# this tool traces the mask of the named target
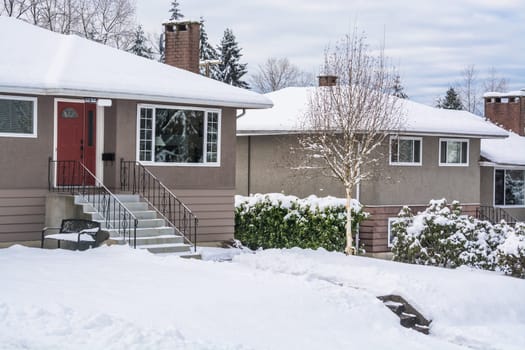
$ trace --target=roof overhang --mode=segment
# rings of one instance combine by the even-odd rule
[[[454,133],[443,133],[420,132],[399,130],[391,132],[391,134],[397,134],[413,136],[445,137],[469,138],[480,139],[503,139],[508,137],[508,134],[476,134]],[[300,134],[314,131],[298,130],[237,130],[237,136],[253,136],[276,135],[293,135]]]
[[[22,94],[28,94],[54,96],[64,96],[87,97],[115,99],[133,100],[157,102],[212,106],[252,109],[263,109],[272,107],[274,103],[250,103],[242,102],[236,103],[232,101],[216,100],[178,97],[174,96],[158,95],[138,94],[122,92],[93,90],[87,89],[48,88],[24,87],[18,87],[0,85],[0,91],[5,93]]]

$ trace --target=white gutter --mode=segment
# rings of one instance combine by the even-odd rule
[[[73,96],[115,99],[135,100],[157,102],[164,102],[197,105],[202,105],[228,107],[243,109],[264,109],[273,107],[273,103],[265,97],[261,97],[268,102],[248,102],[217,99],[182,97],[178,97],[162,95],[154,95],[119,92],[104,91],[84,89],[70,89],[64,88],[60,89],[54,88],[40,88],[4,86],[0,86],[0,91],[7,93],[22,94],[50,95],[53,96]]]

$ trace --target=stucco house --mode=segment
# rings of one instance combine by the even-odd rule
[[[405,117],[402,130],[391,135],[380,151],[384,156],[375,172],[376,176],[360,184],[354,195],[372,216],[360,226],[359,239],[369,253],[380,255],[389,251],[393,238],[390,234],[390,224],[403,205],[409,205],[416,211],[424,208],[431,199],[443,198],[460,201],[466,213],[475,215],[481,204],[480,143],[486,140],[496,141],[507,137],[509,133],[493,124],[468,112],[438,109],[408,100],[399,100]],[[297,135],[305,131],[300,125],[310,91],[318,87],[291,87],[265,94],[275,105],[271,109],[248,112],[238,120],[237,143],[237,175],[236,186],[238,194],[281,192],[302,197],[309,195],[344,197],[344,189],[338,181],[324,176],[317,169],[293,169],[296,156]],[[321,78],[320,84],[328,80]]]
[[[191,72],[198,72],[199,22],[169,22],[164,24],[166,41],[166,65],[72,35],[61,35],[12,18],[0,17],[0,42],[2,49],[0,59],[0,244],[38,241],[44,224],[57,224],[58,217],[73,216],[80,205],[84,214],[106,223],[109,229],[117,231],[123,227],[131,244],[167,251],[183,241],[170,239],[174,235],[182,234],[187,227],[200,243],[216,242],[233,237],[234,219],[236,118],[238,110],[272,107],[268,98],[250,91],[230,86]],[[69,196],[83,192],[91,195],[91,202],[100,202],[96,205],[75,197],[76,206],[67,205]],[[132,196],[112,196],[122,192],[136,194]]]
[[[491,92],[484,94],[485,118],[509,131],[509,137],[505,139],[482,140],[481,147],[481,200],[482,208],[487,216],[493,213],[508,221],[525,221],[525,89],[503,93]]]

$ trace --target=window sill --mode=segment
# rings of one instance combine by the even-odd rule
[[[169,162],[164,163],[150,162],[139,161],[140,164],[144,166],[153,167],[157,166],[162,167],[205,167],[216,168],[221,166],[220,163],[167,163]]]
[[[442,167],[469,167],[469,164],[467,163],[459,163],[461,164],[453,163],[439,163],[439,166]]]
[[[9,133],[1,133],[0,131],[0,137],[20,138],[37,138],[37,135],[35,134],[27,134]]]
[[[392,163],[392,162],[388,164],[391,166],[409,166],[413,167],[422,166],[422,163]]]

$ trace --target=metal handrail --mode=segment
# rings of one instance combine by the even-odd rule
[[[196,252],[197,240],[197,236],[198,218],[177,196],[152,173],[145,167],[137,161],[127,161],[121,158],[120,165],[120,185],[121,191],[126,191],[135,194],[140,194],[154,210],[162,216],[170,226],[174,228],[183,238],[188,243],[192,245]]]
[[[82,196],[95,210],[101,216],[105,223],[107,228],[116,230],[118,234],[126,240],[126,236],[128,243],[136,249],[136,231],[138,224],[138,219],[83,163],[76,160],[62,160],[60,161],[49,158],[48,169],[48,188],[50,192],[64,192]]]
[[[507,223],[512,225],[519,221],[518,219],[514,217],[502,208],[490,206],[479,206],[476,210],[476,216],[478,219],[487,220],[493,223],[498,223],[503,220]]]

